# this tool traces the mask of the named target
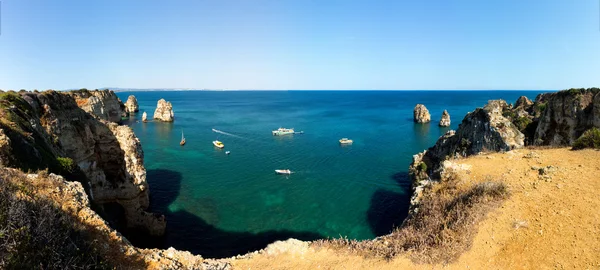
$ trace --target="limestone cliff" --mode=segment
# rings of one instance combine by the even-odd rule
[[[152,249],[143,249],[132,246],[129,241],[118,232],[109,226],[107,222],[91,209],[90,201],[83,186],[78,182],[66,181],[63,177],[53,174],[26,174],[14,169],[0,168],[0,190],[10,197],[14,196],[32,202],[25,205],[26,209],[19,209],[29,212],[35,212],[49,207],[54,208],[59,215],[53,218],[69,221],[61,224],[71,231],[68,236],[58,235],[51,235],[55,237],[70,237],[85,246],[74,247],[77,249],[82,248],[82,252],[91,253],[98,261],[85,261],[86,268],[145,269],[230,269],[230,264],[224,261],[206,260],[199,256],[195,256],[186,251],[180,251],[170,248],[166,250]],[[23,224],[19,229],[39,237],[39,231],[48,230],[43,226],[53,226],[46,223]],[[72,256],[60,250],[55,250],[54,253]],[[44,260],[40,263],[46,263],[51,258],[37,258]],[[20,189],[11,189],[10,186],[18,186]],[[6,194],[12,191],[21,194]],[[91,255],[83,253],[78,255],[83,256]],[[32,241],[42,241],[42,239],[36,239]],[[21,243],[27,243],[25,238]],[[8,210],[14,212],[16,208]],[[33,251],[23,250],[29,252]]]
[[[137,100],[134,95],[130,95],[127,100],[125,104],[125,109],[128,114],[134,113],[139,111],[139,108]]]
[[[118,123],[125,112],[125,106],[120,101],[113,91],[97,91],[79,90],[77,91],[66,92],[66,94],[73,96],[77,105],[86,112],[100,119]]]
[[[551,145],[555,146],[566,145],[570,145],[589,128],[594,127],[600,127],[600,89],[596,88],[588,89],[572,89],[543,95],[536,99],[536,106],[543,109],[532,141],[536,145]]]
[[[438,181],[444,178],[443,174],[446,168],[453,166],[449,159],[464,157],[477,154],[484,151],[489,151],[493,152],[506,151],[523,147],[525,137],[516,127],[511,121],[503,116],[503,112],[509,108],[506,102],[502,100],[491,100],[483,108],[479,108],[467,114],[456,131],[449,131],[444,135],[440,137],[434,146],[423,152],[413,156],[413,161],[409,169],[409,172],[413,180],[413,188],[415,191],[414,202],[418,201],[419,189],[433,181]]]
[[[174,114],[172,106],[172,104],[163,99],[160,99],[157,104],[157,108],[155,110],[154,114],[153,119],[159,120],[165,122],[173,122],[174,120]]]
[[[413,112],[413,117],[415,122],[420,123],[426,123],[430,122],[431,118],[430,114],[427,108],[422,104],[417,104],[414,109]]]
[[[4,125],[0,125],[0,129],[7,132],[7,138],[1,141],[0,158],[4,166],[15,167],[23,169],[48,169],[84,183],[88,186],[92,200],[101,206],[106,203],[117,203],[124,208],[127,227],[140,228],[158,236],[164,232],[165,224],[164,217],[145,212],[148,206],[148,185],[145,178],[146,173],[143,164],[143,154],[138,140],[129,127],[121,126],[111,122],[120,120],[121,105],[113,91],[87,91],[65,92],[47,91],[40,93],[9,93],[0,101],[4,104],[16,104],[14,110],[2,109],[1,112],[10,117],[3,117]],[[14,151],[7,152],[1,150],[10,148]],[[7,124],[6,119],[13,119]]]

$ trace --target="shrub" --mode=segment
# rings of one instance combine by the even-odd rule
[[[424,192],[418,210],[405,220],[401,227],[397,228],[390,234],[373,240],[360,241],[344,239],[320,240],[315,242],[315,246],[324,246],[339,248],[370,257],[381,257],[387,259],[391,259],[402,253],[407,252],[417,263],[447,263],[453,261],[463,252],[469,249],[476,231],[475,227],[477,223],[486,213],[509,195],[506,185],[501,182],[495,182],[489,181],[466,187],[458,185],[461,181],[456,175],[451,173],[447,179],[432,187]]]
[[[68,173],[72,173],[75,167],[74,161],[70,158],[66,157],[58,157],[57,160],[58,163],[61,171],[64,172]]]
[[[427,167],[426,163],[422,162],[418,165],[420,166],[418,167],[421,172],[425,172],[427,171]]]
[[[546,109],[547,105],[546,103],[540,103],[536,105],[537,111],[542,112]]]
[[[79,231],[73,218],[63,212],[49,200],[35,195],[41,187],[32,185],[23,174],[3,169],[0,172],[0,269],[112,269],[103,258],[99,256],[94,248]],[[53,185],[46,179],[40,179],[37,185]]]
[[[517,128],[521,131],[525,130],[525,128],[533,121],[529,118],[527,117],[519,117],[515,119],[513,123],[514,123]]]
[[[586,148],[591,148],[600,149],[600,129],[596,128],[591,128],[583,133],[573,144],[572,150],[578,150]]]

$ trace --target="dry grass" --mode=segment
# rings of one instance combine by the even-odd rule
[[[61,182],[49,177],[47,171],[40,171],[37,178],[29,178],[21,172],[13,169],[0,168],[0,269],[141,269],[146,268],[144,261],[139,255],[126,255],[119,247],[123,245],[118,240],[112,240],[110,232],[102,231],[100,227],[92,222],[84,222],[77,216],[67,210],[75,204],[76,198],[62,191],[65,187]]]
[[[443,181],[426,192],[418,211],[407,219],[401,227],[396,229],[389,235],[368,241],[357,241],[345,239],[322,240],[315,243],[315,247],[324,246],[348,250],[355,253],[369,257],[380,257],[389,260],[403,253],[407,253],[416,263],[447,263],[452,261],[469,248],[476,231],[476,225],[488,211],[509,195],[506,186],[500,182],[487,182],[479,183],[463,188],[460,180],[454,173],[447,181]]]

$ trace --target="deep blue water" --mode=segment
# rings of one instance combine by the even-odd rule
[[[168,222],[167,235],[161,246],[188,250],[207,257],[229,256],[263,247],[272,241],[292,237],[307,240],[340,236],[355,239],[367,239],[387,233],[406,216],[410,193],[407,169],[413,155],[429,147],[449,129],[456,129],[466,113],[484,105],[488,100],[501,98],[512,104],[521,94],[533,99],[540,91],[163,91],[159,92],[121,92],[117,94],[124,102],[130,94],[136,95],[141,111],[128,122],[142,142],[151,193],[151,209],[166,214]],[[142,112],[146,111],[150,119],[159,98],[164,98],[174,105],[175,123],[139,122]],[[414,124],[411,112],[417,103],[425,104],[433,117],[430,124]],[[272,136],[270,131],[280,127],[294,128],[305,133],[279,137]],[[445,108],[453,120],[450,128],[440,128],[437,124]],[[288,177],[274,174],[274,169],[289,169],[296,172]],[[338,139],[348,137],[355,142],[350,146],[339,146]],[[225,149],[216,149],[211,142],[217,138],[225,144]],[[182,130],[188,143],[182,148],[179,144]],[[213,128],[233,135],[213,132]]]

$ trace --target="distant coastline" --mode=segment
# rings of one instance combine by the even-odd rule
[[[149,92],[172,91],[376,91],[391,91],[389,92],[400,91],[406,92],[417,91],[527,91],[550,92],[557,92],[557,89],[386,89],[316,89],[217,89],[203,88],[199,89],[193,88],[130,88],[108,87],[103,87],[96,90],[111,90],[115,92]],[[71,89],[64,89],[60,91],[66,91],[81,90],[77,88]]]

